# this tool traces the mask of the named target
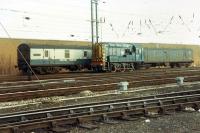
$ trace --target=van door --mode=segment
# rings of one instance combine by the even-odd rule
[[[54,60],[55,56],[54,57],[55,53],[54,54],[55,50],[56,49],[44,49],[44,55],[43,60],[44,58],[43,63],[45,65],[47,65],[54,64]]]
[[[136,61],[140,61],[138,62],[143,61],[142,53],[142,49],[138,48],[136,48]]]

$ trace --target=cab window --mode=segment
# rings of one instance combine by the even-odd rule
[[[132,54],[130,50],[131,49],[125,49],[125,54],[127,55],[131,55]]]

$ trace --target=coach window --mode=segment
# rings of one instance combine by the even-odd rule
[[[70,54],[69,50],[65,50],[65,58],[70,58]]]
[[[87,57],[87,51],[84,51],[84,57]]]
[[[42,55],[38,53],[34,53],[36,54],[33,54],[33,56],[40,56]]]
[[[49,55],[48,49],[47,51],[46,49],[44,53],[45,57],[48,57]]]

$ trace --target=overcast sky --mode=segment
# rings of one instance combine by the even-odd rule
[[[99,28],[101,37],[100,38],[101,41],[114,41],[137,42],[152,42],[175,43],[193,43],[200,44],[200,7],[199,9],[200,1],[198,0],[99,0],[99,18],[105,18],[105,23],[100,24]],[[0,0],[0,21],[13,38],[24,38],[47,39],[70,40],[82,40],[89,41],[91,40],[90,27],[90,0]],[[0,29],[0,37],[8,37],[1,26]]]

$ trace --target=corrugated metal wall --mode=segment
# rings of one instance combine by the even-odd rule
[[[67,41],[49,40],[38,40],[20,39],[8,39],[0,38],[0,75],[14,75],[19,74],[19,72],[17,68],[16,69],[17,63],[17,48],[19,44],[23,43],[27,43],[38,44],[38,45],[43,44],[47,44],[51,45],[55,44],[72,45],[86,45],[90,46],[92,45],[88,42],[71,41]]]
[[[17,66],[17,48],[19,44],[24,43],[31,43],[40,45],[41,44],[57,44],[70,45],[68,44],[75,45],[87,45],[91,46],[92,45],[88,42],[69,41],[65,41],[49,40],[38,40],[20,39],[7,39],[1,38],[0,41],[0,75],[14,75],[19,74],[18,69],[14,67]],[[193,49],[194,54],[193,55],[194,61],[194,65],[196,66],[200,66],[200,46],[196,45],[180,45],[174,44],[176,45],[162,44],[154,44],[149,43],[147,44],[142,44],[146,47],[154,47],[167,48],[175,48],[173,47],[180,48],[189,48]]]

